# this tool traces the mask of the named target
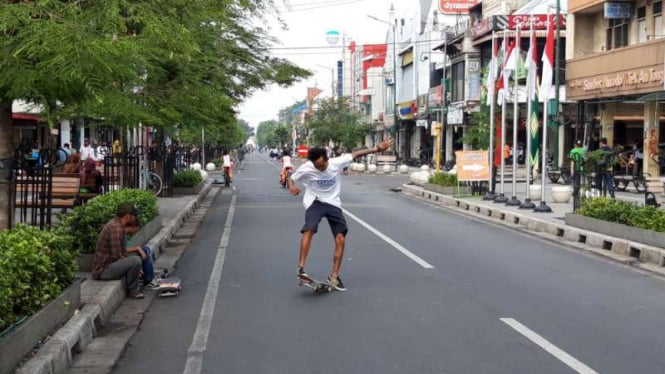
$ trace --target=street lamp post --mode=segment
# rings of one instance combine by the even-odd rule
[[[393,128],[396,132],[397,126],[398,113],[397,98],[397,94],[398,90],[397,79],[396,66],[397,68],[396,59],[397,55],[396,44],[396,28],[395,23],[389,22],[378,18],[371,15],[367,15],[367,17],[379,22],[387,24],[392,27],[392,46],[393,52],[392,56],[393,64],[393,71],[392,71],[394,91],[393,98]],[[394,12],[394,8],[391,8],[391,12]]]

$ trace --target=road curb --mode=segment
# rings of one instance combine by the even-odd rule
[[[512,210],[507,210],[500,207],[491,207],[466,200],[425,190],[419,186],[404,184],[401,192],[418,199],[424,200],[460,213],[481,219],[517,230],[543,236],[551,240],[604,257],[613,261],[632,266],[665,277],[665,269],[661,256],[654,255],[654,253],[663,254],[662,249],[620,238],[610,236],[567,225],[563,223],[559,224],[540,219]]]
[[[126,296],[126,291],[122,286],[122,281],[103,281],[85,280],[81,285],[81,296],[82,308],[60,328],[53,335],[37,352],[34,356],[17,369],[16,374],[56,374],[65,373],[70,367],[73,361],[72,352],[79,353],[83,351],[87,345],[91,343],[97,332],[97,326],[103,326],[118,308]],[[196,210],[212,188],[212,183],[208,181],[198,194],[196,199],[187,204],[174,218],[165,223],[162,228],[146,245],[151,247],[156,259],[162,252],[162,247],[182,225],[189,216]]]

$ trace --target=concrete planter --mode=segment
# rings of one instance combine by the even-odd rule
[[[551,190],[552,202],[555,203],[568,203],[572,195],[572,186],[552,186]]]
[[[541,199],[541,185],[539,184],[530,184],[529,187],[530,200],[533,201],[540,201]]]
[[[129,247],[144,245],[146,243],[160,231],[162,227],[162,219],[159,215],[143,226],[131,239],[129,243]],[[80,255],[78,259],[79,271],[84,272],[91,272],[93,263],[94,253],[85,253]]]
[[[80,299],[81,279],[76,279],[74,283],[64,290],[60,296],[46,304],[42,309],[12,330],[6,335],[0,339],[0,374],[12,373],[16,367],[23,359],[42,339],[53,331],[57,327],[61,325],[70,318],[80,305]]]
[[[423,187],[425,190],[441,194],[449,195],[453,195],[455,194],[457,190],[457,186],[443,186],[435,184],[429,183],[425,183],[424,182]]]
[[[192,195],[198,195],[201,190],[204,184],[204,182],[200,182],[197,186],[191,187],[173,187],[173,196]]]
[[[565,217],[565,224],[582,229],[614,237],[618,237],[624,239],[660,248],[665,248],[665,233],[657,232],[606,221],[601,220],[572,213],[567,213]]]

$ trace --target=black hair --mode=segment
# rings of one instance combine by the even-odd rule
[[[328,160],[328,156],[326,150],[322,148],[314,147],[316,148],[313,148],[309,149],[307,159],[313,163],[317,160],[323,157],[323,158],[326,162]]]

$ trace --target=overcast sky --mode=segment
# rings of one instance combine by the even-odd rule
[[[389,20],[388,11],[393,3],[398,15],[415,12],[416,0],[288,0],[291,11],[279,0],[275,3],[282,12],[282,17],[288,26],[288,30],[284,31],[272,26],[272,35],[279,39],[280,44],[276,45],[272,54],[277,57],[283,57],[302,67],[316,72],[313,77],[289,88],[281,88],[277,86],[256,93],[238,108],[240,112],[239,117],[255,128],[261,122],[277,118],[279,110],[306,98],[306,88],[316,86],[325,91],[319,96],[330,97],[332,73],[331,69],[335,68],[337,60],[341,59],[342,49],[341,42],[335,47],[331,47],[326,40],[326,32],[333,30],[346,34],[346,40],[353,39],[358,44],[374,44],[385,43],[389,25],[368,18],[367,13],[381,19]]]

